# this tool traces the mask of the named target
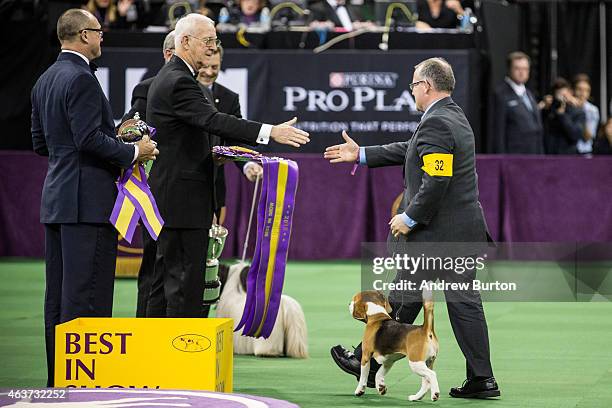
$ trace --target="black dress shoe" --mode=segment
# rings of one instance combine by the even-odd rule
[[[494,377],[490,377],[488,378],[477,378],[465,380],[462,386],[451,388],[449,395],[452,397],[459,398],[484,398],[499,397],[501,393]]]
[[[334,361],[343,371],[356,377],[358,382],[361,374],[361,363],[354,355],[354,354],[340,345],[336,345],[329,350]],[[371,371],[368,377],[367,388],[375,388],[375,374]]]

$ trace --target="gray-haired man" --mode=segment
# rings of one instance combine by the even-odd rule
[[[404,165],[404,210],[390,220],[390,236],[393,240],[409,243],[436,242],[459,242],[470,243],[485,242],[490,238],[478,198],[477,177],[475,169],[475,153],[473,132],[462,110],[450,97],[455,85],[455,78],[450,65],[442,58],[432,58],[417,64],[410,87],[418,110],[425,112],[411,140],[380,146],[360,147],[343,131],[345,143],[327,148],[324,157],[332,163],[355,162],[372,167]],[[487,325],[479,293],[474,290],[445,290],[449,316],[456,339],[466,359],[467,379],[462,386],[450,389],[450,396],[466,398],[483,398],[500,396],[500,392],[491,368]],[[403,323],[412,323],[422,307],[421,291],[391,291],[389,298],[393,310],[390,316]],[[331,349],[333,360],[347,373],[360,376],[361,345],[357,347],[354,354],[338,345]],[[425,280],[443,279],[440,271],[418,270],[415,275]],[[444,278],[459,280],[473,279],[475,269],[461,274],[446,274]],[[380,366],[371,361],[370,379]],[[375,381],[368,381],[371,387]]]

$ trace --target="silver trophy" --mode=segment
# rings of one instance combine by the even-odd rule
[[[207,254],[206,267],[204,275],[204,296],[203,303],[206,305],[210,305],[215,303],[219,300],[221,284],[218,277],[219,262],[218,260],[223,250],[226,239],[229,231],[221,225],[213,224],[209,231],[209,241]]]

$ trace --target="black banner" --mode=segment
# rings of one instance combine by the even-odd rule
[[[417,125],[421,115],[416,109],[413,97],[409,90],[415,65],[426,58],[442,56],[453,66],[456,82],[453,98],[466,112],[473,126],[480,120],[472,113],[477,111],[477,105],[470,100],[479,84],[475,83],[474,67],[470,63],[470,52],[466,50],[398,51],[383,53],[376,51],[338,51],[314,54],[310,51],[248,51],[234,52],[227,50],[223,63],[223,70],[218,81],[241,95],[242,114],[250,119],[272,124],[276,124],[298,116],[298,126],[311,134],[311,143],[299,150],[303,152],[322,152],[326,146],[341,142],[340,131],[345,130],[362,145],[379,144],[407,140]],[[104,48],[102,56],[97,62],[100,67],[98,77],[111,102],[115,118],[119,119],[129,106],[132,88],[141,80],[155,74],[162,64],[161,50],[113,48]],[[267,151],[290,151],[296,149],[272,144]]]

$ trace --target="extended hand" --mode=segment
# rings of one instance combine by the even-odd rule
[[[301,147],[299,146],[305,144],[310,141],[308,133],[302,130],[298,129],[292,126],[297,122],[296,116],[294,118],[288,121],[272,127],[272,129],[270,137],[278,143],[284,144],[296,147]]]
[[[400,233],[402,235],[406,235],[412,230],[404,222],[399,214],[393,217],[389,223],[390,227],[391,234],[395,237],[399,237]]]
[[[150,160],[155,160],[157,155],[159,154],[159,150],[156,147],[156,143],[152,141],[148,136],[144,136],[140,141],[136,142],[139,150],[137,161],[144,162]]]
[[[324,153],[324,158],[330,160],[330,163],[335,163],[348,162],[355,163],[359,158],[359,147],[355,141],[349,137],[346,131],[342,131],[342,136],[345,141],[345,143],[328,147]]]

